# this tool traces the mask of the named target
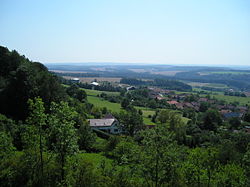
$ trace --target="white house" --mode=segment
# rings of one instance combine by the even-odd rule
[[[69,80],[74,83],[79,83],[80,81],[80,79],[78,78],[73,78]]]
[[[95,86],[99,86],[99,83],[97,82],[91,82],[91,85]]]
[[[88,119],[89,123],[91,128],[101,130],[108,133],[113,134],[119,134],[123,131],[122,130],[119,125],[119,121],[117,119],[113,118],[105,118],[101,119]]]

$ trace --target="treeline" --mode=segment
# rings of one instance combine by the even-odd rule
[[[81,83],[83,82],[76,83],[69,80],[64,79],[62,78],[60,82],[63,84],[70,85],[74,85],[74,84],[78,86],[80,88],[88,89],[92,89],[100,91],[118,92],[120,92],[124,90],[125,89],[117,86],[113,86],[112,83],[108,82],[102,82],[102,83],[98,85],[94,85],[87,83]]]
[[[53,72],[53,71],[51,72],[59,76],[63,76],[78,77],[99,77],[99,74],[95,73],[72,73],[66,72],[68,73],[57,72]]]
[[[215,83],[218,83],[227,85],[227,86],[236,88],[242,91],[245,91],[250,90],[250,76],[249,72],[245,74],[241,74],[219,73],[213,73],[205,75],[201,75],[199,72],[193,71],[189,71],[191,72],[180,72],[175,75],[175,77],[176,79],[192,81],[193,82]]]
[[[126,84],[138,86],[144,85],[145,86],[155,86],[160,87],[165,89],[181,91],[191,91],[192,89],[192,87],[191,86],[184,83],[176,80],[160,79],[155,79],[151,81],[145,81],[133,78],[122,78],[120,82],[124,84]]]
[[[244,93],[240,92],[239,92],[226,91],[225,90],[224,95],[235,96],[242,97],[246,97],[246,95]]]

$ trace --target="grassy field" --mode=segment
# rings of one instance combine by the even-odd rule
[[[204,85],[204,87],[219,88],[228,88],[228,86],[224,84],[214,83],[208,83],[194,82],[187,82],[187,84],[193,87],[203,87]]]
[[[101,107],[107,107],[107,109],[111,110],[113,112],[120,112],[121,108],[121,107],[119,103],[113,103],[108,101],[96,96],[89,96],[89,94],[87,98],[90,103],[94,104],[94,106]]]
[[[96,96],[98,95],[104,92],[104,91],[91,90],[87,89],[82,89],[86,91],[88,97],[87,97],[89,102],[98,107],[107,107],[107,109],[112,111],[113,112],[120,112],[122,109],[120,104],[118,103],[113,103]],[[153,125],[156,123],[151,122],[151,120],[152,119],[148,118],[149,113],[151,115],[153,115],[155,111],[154,110],[142,107],[136,107],[137,109],[141,109],[143,113],[143,119],[144,123],[149,125]],[[119,95],[119,92],[105,92],[106,94],[111,95]]]
[[[96,96],[102,93],[105,93],[109,95],[118,95],[121,93],[117,92],[113,92],[103,91],[93,90],[81,88],[83,90],[87,93],[88,96]]]
[[[250,97],[239,97],[235,96],[219,95],[212,95],[212,97],[214,97],[219,100],[223,100],[229,103],[232,102],[239,102],[241,106],[242,105],[250,104]]]
[[[124,109],[122,109],[120,104],[118,103],[113,103],[103,99],[99,97],[96,96],[100,94],[105,91],[90,90],[88,89],[82,89],[86,91],[88,97],[87,98],[89,102],[93,104],[93,105],[101,108],[103,107],[107,107],[107,109],[112,111],[113,112],[119,112]],[[155,123],[150,120],[152,119],[148,117],[149,115],[153,116],[155,114],[155,110],[149,108],[143,107],[134,107],[139,110],[139,109],[142,110],[143,114],[143,122],[147,125],[155,125]],[[105,92],[106,94],[113,95],[117,95],[120,93],[118,92]],[[183,117],[183,121],[186,123],[189,119]]]
[[[84,159],[82,160],[86,160],[92,163],[95,167],[99,167],[102,162],[105,161],[106,164],[111,165],[112,161],[112,160],[107,158],[107,157],[104,156],[99,153],[100,154],[96,153],[80,153],[80,157]]]
[[[208,83],[207,87],[218,88],[228,88],[228,86],[224,84],[214,83]]]
[[[107,109],[112,111],[113,112],[117,112],[119,113],[122,109],[120,104],[118,103],[113,103],[103,99],[96,96],[88,96],[88,101],[98,107],[107,107]],[[154,114],[154,110],[147,109],[142,107],[136,107],[137,109],[141,109],[143,113],[143,120],[145,124],[149,125],[153,125],[156,123],[151,122],[151,119],[149,118],[148,117],[149,114],[153,115]]]
[[[143,114],[142,117],[143,115],[143,120],[145,124],[150,125],[155,125],[155,123],[150,120],[152,119],[148,118],[149,115],[153,116],[155,113],[155,111],[151,109],[143,107],[136,107],[136,109],[138,109],[142,110]]]

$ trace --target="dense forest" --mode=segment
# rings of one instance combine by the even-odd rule
[[[235,187],[250,186],[250,135],[240,131],[234,134],[233,130],[238,128],[239,122],[235,120],[225,122],[217,110],[204,104],[201,111],[197,112],[193,110],[184,111],[186,116],[190,119],[187,123],[183,122],[179,114],[162,106],[162,109],[157,111],[154,118],[157,125],[153,128],[149,128],[143,123],[142,112],[129,103],[131,97],[144,103],[143,96],[150,94],[143,89],[136,90],[130,94],[120,90],[122,110],[112,113],[121,123],[124,130],[123,135],[115,135],[99,134],[91,130],[87,118],[100,118],[111,113],[105,108],[100,108],[89,103],[86,92],[77,84],[62,85],[63,80],[55,75],[50,73],[46,67],[40,63],[31,61],[24,56],[19,55],[17,51],[10,51],[4,47],[0,47],[0,165],[0,186],[108,186],[140,187],[151,186],[159,187],[164,186],[197,187],[206,186]],[[179,87],[186,85],[178,82],[172,82],[156,79],[153,84],[163,88],[173,84]],[[244,120],[250,122],[249,111]],[[222,128],[226,125],[230,126],[229,130]]]
[[[182,82],[175,80],[164,79],[160,79],[158,78],[151,81],[147,81],[139,80],[135,78],[122,78],[120,82],[124,84],[126,84],[138,86],[144,85],[145,86],[155,86],[160,87],[166,89],[182,91],[191,91],[192,89],[192,87]]]

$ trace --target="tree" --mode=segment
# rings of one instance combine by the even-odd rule
[[[95,143],[96,139],[96,135],[92,132],[91,128],[87,122],[85,120],[80,126],[80,127],[77,132],[77,133],[79,137],[78,141],[79,149],[82,150],[90,150],[93,144]]]
[[[245,175],[244,172],[243,168],[238,165],[234,163],[230,163],[223,166],[222,165],[219,169],[219,171],[217,174],[217,182],[216,186],[229,186],[238,187],[247,186],[246,181],[247,180]]]
[[[134,134],[142,129],[143,129],[144,125],[143,124],[143,119],[141,115],[139,115],[135,108],[134,110],[126,111],[121,111],[119,115],[119,119],[121,124],[124,131],[131,136],[135,135]]]
[[[161,110],[161,111],[157,113],[157,120],[162,124],[163,124],[170,120],[171,112],[168,110]]]
[[[222,119],[220,113],[216,110],[211,109],[206,111],[203,117],[203,121],[202,128],[206,130],[216,131],[218,127],[218,126],[222,124]]]
[[[249,142],[246,153],[244,154],[243,161],[243,168],[244,168],[247,181],[247,184],[249,187],[250,183],[250,144]]]
[[[77,99],[81,102],[83,102],[87,97],[87,95],[85,91],[79,88],[76,84],[72,84],[71,86],[66,89],[66,91],[68,94],[69,95],[72,97]]]
[[[200,112],[206,112],[207,111],[209,107],[209,103],[207,102],[201,102],[199,109]]]
[[[247,112],[244,116],[244,120],[247,122],[250,122],[250,112]]]
[[[23,56],[19,55],[16,51],[9,52],[8,49],[0,47],[0,67],[1,71],[0,76],[0,84],[2,85],[0,95],[0,113],[1,113],[9,117],[10,116],[17,120],[25,120],[29,114],[28,103],[27,104],[28,99],[38,97],[38,96],[42,98],[46,109],[49,109],[49,106],[52,101],[57,102],[65,99],[65,93],[64,89],[58,80],[57,76],[51,74],[45,66],[40,63],[36,62],[32,62]]]
[[[30,144],[27,146],[32,146],[32,148],[33,148],[38,145],[39,145],[40,164],[41,172],[41,178],[43,182],[44,170],[44,168],[43,153],[45,149],[46,134],[44,130],[45,128],[47,117],[47,116],[45,113],[44,103],[43,102],[41,98],[36,98],[33,100],[30,99],[28,100],[30,112],[29,116],[26,121],[28,122],[26,123],[34,128],[31,128],[33,132],[32,131],[34,138],[32,145],[29,140],[28,144]],[[27,139],[27,134],[26,137]]]
[[[186,160],[183,165],[183,173],[186,180],[187,185],[194,186],[205,186],[205,183],[208,187],[211,186],[211,182],[215,177],[216,171],[219,167],[219,163],[217,157],[218,153],[216,149],[212,148],[198,148],[200,147],[193,149],[189,150],[189,154]]]
[[[67,156],[75,154],[78,150],[78,144],[77,146],[78,137],[76,133],[76,129],[74,127],[75,122],[73,121],[74,117],[78,114],[71,108],[70,108],[66,102],[60,102],[60,104],[52,103],[51,111],[51,115],[49,117],[49,126],[51,134],[52,140],[52,147],[53,151],[57,154],[61,168],[61,180],[64,181],[64,168]]]
[[[121,103],[121,107],[125,109],[129,106],[130,103],[128,99],[126,98],[124,99],[123,99]]]
[[[141,155],[139,158],[139,162],[141,166],[141,174],[149,186],[156,186],[154,187],[163,186],[178,186],[180,181],[180,177],[177,170],[179,166],[178,158],[180,158],[179,154],[179,150],[178,146],[174,143],[173,138],[173,134],[168,131],[165,126],[160,125],[156,125],[158,126],[153,129],[146,130],[142,132],[142,148]]]
[[[2,131],[2,133],[0,130],[0,151],[1,149],[0,156],[0,160],[4,159],[6,157],[10,156],[13,152],[15,149],[14,145],[13,147],[11,136],[7,134],[8,133]]]
[[[236,117],[234,117],[229,120],[230,128],[231,129],[238,129],[240,127],[241,123],[240,119]]]

